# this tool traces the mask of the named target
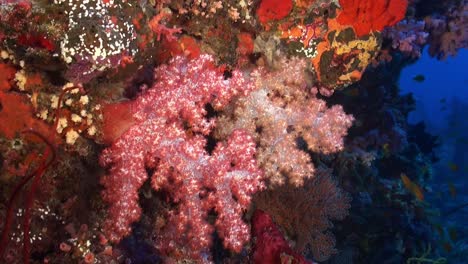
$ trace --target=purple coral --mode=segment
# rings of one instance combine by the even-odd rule
[[[392,48],[400,50],[404,54],[409,56],[413,58],[419,58],[421,55],[421,51],[423,47],[427,40],[429,33],[424,31],[425,27],[425,21],[409,20],[404,20],[395,25],[395,26],[384,29],[383,34],[384,37],[390,39],[392,42]]]

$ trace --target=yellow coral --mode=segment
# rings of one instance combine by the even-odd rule
[[[335,49],[336,54],[340,55],[352,52],[354,50],[360,50],[360,53],[358,54],[359,64],[359,68],[365,68],[369,64],[372,57],[370,52],[375,51],[379,48],[379,44],[375,36],[371,35],[367,40],[358,39],[350,41],[346,43],[339,42],[337,41],[333,41],[331,47]],[[339,32],[335,32],[335,37],[339,35]]]

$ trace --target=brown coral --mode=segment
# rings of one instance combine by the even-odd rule
[[[312,251],[314,258],[319,261],[323,261],[336,252],[334,236],[326,230],[333,226],[331,220],[342,220],[348,213],[350,199],[340,190],[335,182],[331,177],[330,171],[322,168],[318,168],[314,177],[305,181],[304,185],[300,188],[290,185],[285,185],[260,193],[255,197],[254,201],[258,208],[270,214],[278,225],[282,227],[289,238],[296,242],[295,246],[297,250],[304,250],[308,248]]]

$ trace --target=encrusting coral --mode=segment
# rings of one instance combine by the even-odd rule
[[[392,26],[404,18],[408,4],[407,0],[377,0],[373,1],[359,0],[340,0],[339,2],[342,9],[337,18],[338,22],[343,25],[351,25],[356,33],[358,37],[366,35],[373,31],[382,31],[387,26]]]

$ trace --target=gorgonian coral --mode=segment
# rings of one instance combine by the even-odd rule
[[[311,250],[315,260],[319,261],[323,261],[329,258],[332,254],[336,253],[334,236],[328,231],[333,225],[331,220],[342,220],[348,213],[350,199],[343,192],[332,178],[331,171],[323,168],[318,168],[314,178],[306,180],[303,186],[299,187],[289,185],[285,185],[259,193],[255,198],[255,203],[259,209],[263,210],[268,213],[285,232],[288,237],[295,242],[295,246],[297,251]]]

